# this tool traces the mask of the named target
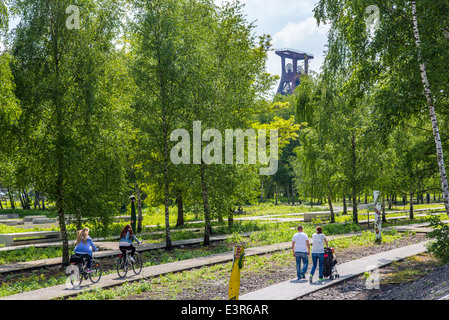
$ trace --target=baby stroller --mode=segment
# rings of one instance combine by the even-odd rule
[[[337,270],[335,266],[337,263],[336,257],[335,257],[333,248],[324,248],[324,252],[323,271],[323,276],[332,280],[335,278],[339,278],[339,275]]]

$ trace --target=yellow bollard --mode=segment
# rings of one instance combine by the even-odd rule
[[[238,246],[234,247],[234,257],[232,267],[230,280],[229,285],[229,289],[228,294],[229,300],[238,300],[240,285],[240,271],[243,267],[243,262],[245,253],[244,252],[244,247],[242,246]]]

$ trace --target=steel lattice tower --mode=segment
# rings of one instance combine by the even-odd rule
[[[281,78],[277,92],[281,94],[291,94],[300,83],[300,77],[304,74],[308,74],[308,61],[314,58],[313,54],[298,51],[293,49],[276,49],[275,53],[281,57],[281,61],[282,73]],[[304,69],[302,66],[298,65],[298,61],[301,61],[304,60]],[[290,58],[291,62],[285,60]]]

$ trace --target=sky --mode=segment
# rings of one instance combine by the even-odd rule
[[[318,0],[240,0],[244,7],[244,11],[247,16],[247,22],[254,22],[256,26],[255,31],[256,35],[268,34],[272,36],[272,45],[274,49],[281,48],[289,48],[313,54],[315,58],[309,61],[309,68],[315,72],[319,72],[324,60],[324,52],[326,48],[327,38],[328,26],[324,25],[317,26],[316,21],[313,16],[313,8]],[[267,64],[267,73],[281,76],[281,58],[272,51],[269,54]],[[214,0],[217,5],[229,0]],[[11,27],[16,25],[17,21],[12,21]]]

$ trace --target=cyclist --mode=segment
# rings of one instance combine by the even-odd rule
[[[82,230],[78,231],[77,238],[76,246],[74,250],[75,254],[77,254],[87,259],[87,268],[86,273],[92,273],[91,266],[93,252],[91,250],[98,251],[97,247],[94,244],[89,234],[90,229],[86,227]]]
[[[135,262],[133,257],[135,253],[136,249],[133,244],[133,240],[136,240],[139,245],[141,243],[134,234],[130,225],[127,225],[122,229],[120,237],[119,248],[125,256],[126,254],[126,250],[131,251],[130,261]]]

